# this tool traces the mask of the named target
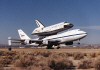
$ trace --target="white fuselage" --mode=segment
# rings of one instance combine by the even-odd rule
[[[80,29],[76,29],[74,30],[68,31],[60,34],[47,37],[42,40],[59,40],[60,42],[61,43],[73,41],[75,41],[79,39],[83,38],[88,34],[85,32],[80,30]]]
[[[71,42],[82,39],[83,38],[88,35],[87,34],[87,33],[79,29],[74,29],[76,30],[71,30],[60,34],[49,36],[45,38],[41,39],[44,40],[49,40],[47,41],[52,40],[57,41],[55,40],[59,41],[59,44],[64,43]],[[35,44],[33,45],[39,45],[37,44],[33,43],[31,45]]]
[[[70,28],[73,27],[73,24],[67,23],[68,22],[64,22],[60,23],[46,27],[42,27],[44,28],[40,27],[35,29],[32,33],[32,35],[43,36],[48,36],[56,34],[59,32]]]

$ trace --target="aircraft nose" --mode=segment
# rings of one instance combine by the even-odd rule
[[[63,28],[70,28],[74,26],[73,24],[68,24],[63,26],[65,27]]]
[[[86,34],[85,32],[86,36],[88,35],[87,31]]]
[[[89,34],[86,32],[84,32],[84,36],[87,36]]]

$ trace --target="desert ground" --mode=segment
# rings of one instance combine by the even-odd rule
[[[11,52],[10,50],[9,52],[8,48],[0,48],[0,70],[100,70],[100,49],[98,48],[76,48],[70,47],[72,48],[65,48],[55,49],[35,48],[12,48]]]

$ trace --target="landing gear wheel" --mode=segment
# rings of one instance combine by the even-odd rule
[[[52,46],[54,45],[48,45],[46,49],[54,49]]]
[[[52,46],[50,49],[54,49]]]
[[[57,50],[58,49],[60,48],[58,44]]]
[[[77,44],[80,45],[80,43]]]
[[[45,49],[55,49],[52,47],[48,47]]]
[[[11,47],[7,49],[9,50],[10,52],[12,48]]]
[[[57,47],[58,50],[60,47]]]

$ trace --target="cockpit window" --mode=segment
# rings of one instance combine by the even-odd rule
[[[77,31],[81,31],[83,30],[79,30]]]
[[[63,23],[68,23],[66,22],[65,22]]]

